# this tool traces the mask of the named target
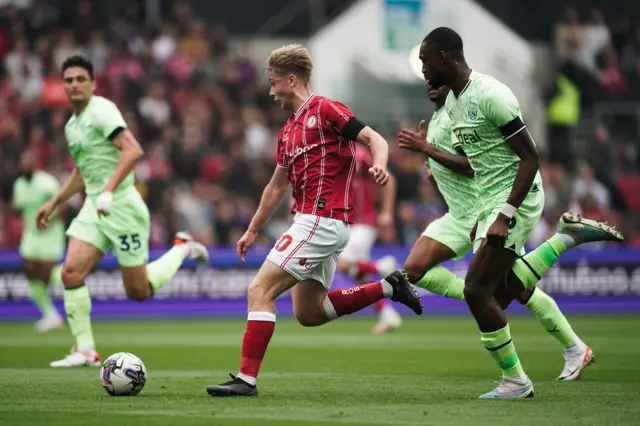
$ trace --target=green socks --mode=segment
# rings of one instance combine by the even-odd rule
[[[28,279],[29,286],[28,293],[29,296],[41,312],[42,317],[53,315],[57,315],[57,311],[53,303],[48,291],[47,285],[43,282],[37,279]],[[61,273],[62,269],[62,265],[57,265],[52,270],[49,281],[49,285],[58,285],[62,283]]]
[[[440,266],[436,266],[425,273],[414,285],[425,289],[431,292],[442,296],[459,300],[464,300],[464,280],[460,278],[445,268]]]
[[[518,378],[522,380],[526,380],[526,376],[520,362],[510,335],[509,325],[499,330],[487,333],[481,333],[481,339],[485,347],[491,354],[496,361],[502,372],[502,376],[506,378]]]
[[[82,351],[91,351],[95,350],[95,345],[91,325],[91,318],[90,318],[92,306],[90,295],[87,286],[83,285],[84,286],[72,289],[65,289],[64,294],[64,301],[68,322],[72,335],[75,337],[78,349]]]
[[[560,235],[556,234],[533,251],[516,261],[512,270],[522,283],[526,289],[534,287],[537,283],[548,271],[555,263],[562,254],[568,250]]]
[[[147,276],[154,293],[159,289],[175,275],[179,269],[187,255],[189,250],[187,244],[181,244],[175,246],[155,261],[148,264],[147,267]]]
[[[30,297],[40,311],[43,317],[49,316],[57,314],[57,312],[53,304],[47,288],[43,282],[39,280],[35,279],[28,279],[29,286],[28,293]]]
[[[536,288],[531,297],[525,306],[534,313],[543,327],[555,338],[562,344],[565,349],[569,348],[575,344],[582,343],[571,327],[569,323],[554,300],[540,289]]]

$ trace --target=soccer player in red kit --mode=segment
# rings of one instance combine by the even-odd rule
[[[373,275],[387,276],[398,268],[397,260],[392,256],[385,256],[376,261],[371,260],[370,256],[372,247],[377,239],[378,227],[388,227],[393,226],[394,212],[396,193],[396,181],[390,173],[387,185],[378,186],[368,171],[373,165],[373,158],[370,151],[365,148],[357,147],[356,154],[356,169],[353,186],[353,224],[351,228],[350,239],[339,258],[337,269],[360,283],[368,282]],[[377,334],[385,333],[401,326],[402,320],[399,314],[386,299],[381,299],[373,305],[378,315],[378,321],[372,331]],[[377,214],[376,206],[378,200],[380,204],[380,210]]]
[[[282,108],[293,112],[278,135],[277,166],[271,180],[264,190],[259,206],[246,232],[237,244],[238,255],[242,261],[262,228],[292,185],[295,211],[294,223],[276,243],[248,289],[248,320],[243,340],[239,374],[226,383],[207,387],[207,392],[213,396],[257,396],[256,379],[268,345],[274,331],[276,318],[274,301],[281,294],[291,288],[294,314],[302,326],[318,326],[344,315],[352,314],[384,298],[390,298],[406,305],[419,315],[423,312],[419,297],[402,272],[397,271],[380,281],[344,289],[329,291],[339,255],[348,242],[353,213],[351,199],[355,165],[355,141],[369,147],[373,155],[373,166],[368,170],[378,184],[385,185],[390,177],[387,172],[388,144],[380,135],[360,122],[344,105],[311,92],[310,82],[312,63],[308,52],[302,45],[289,45],[272,51],[267,62],[270,94]]]

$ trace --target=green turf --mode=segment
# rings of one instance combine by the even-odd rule
[[[536,385],[535,399],[519,401],[479,401],[476,396],[491,389],[498,373],[490,356],[483,350],[475,325],[470,318],[422,318],[408,320],[399,332],[376,337],[368,332],[372,322],[366,319],[344,320],[316,329],[305,329],[289,320],[279,321],[259,380],[260,398],[248,399],[214,399],[205,394],[205,386],[225,380],[227,372],[237,372],[244,321],[209,320],[140,322],[96,322],[94,329],[103,357],[118,351],[130,351],[141,357],[148,368],[148,382],[139,397],[109,397],[100,386],[97,368],[53,370],[47,363],[64,355],[71,345],[66,329],[42,336],[34,334],[30,324],[0,324],[0,425],[101,425],[118,426],[147,424],[156,426],[225,425],[263,426],[284,425],[530,425],[636,425],[640,416],[640,317],[574,318],[571,323],[596,352],[597,362],[585,372],[582,382],[560,383],[553,381],[563,367],[562,350],[530,317],[513,319],[510,327],[524,367]]]

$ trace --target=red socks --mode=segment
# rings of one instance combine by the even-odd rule
[[[384,298],[383,288],[381,281],[368,284],[360,285],[349,288],[333,290],[328,293],[327,298],[333,308],[333,312],[329,312],[330,310],[325,302],[325,309],[329,318],[334,318],[354,313]]]
[[[276,315],[269,312],[249,312],[246,330],[244,335],[242,347],[242,355],[240,369],[240,377],[251,384],[255,386],[255,379],[259,372],[260,366],[275,328]],[[253,377],[253,380],[248,379]]]

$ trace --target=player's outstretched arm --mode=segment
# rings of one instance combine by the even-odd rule
[[[288,191],[289,186],[289,182],[287,174],[287,168],[277,166],[271,179],[264,190],[257,210],[253,217],[251,222],[248,228],[248,232],[258,233],[272,215]]]
[[[127,129],[123,129],[112,139],[112,143],[120,150],[119,160],[115,170],[103,189],[102,192],[113,192],[118,186],[133,170],[136,164],[144,154],[144,151],[132,133]]]
[[[83,182],[82,176],[77,168],[74,169],[69,177],[62,187],[58,192],[50,201],[52,201],[55,207],[66,201],[74,195],[82,191],[85,187],[84,180]]]
[[[387,141],[378,133],[368,126],[364,126],[358,133],[355,139],[357,142],[368,147],[371,151],[373,158],[373,165],[369,170],[378,184],[385,185],[389,180],[389,175],[387,171],[387,167],[389,155],[389,149]]]
[[[47,228],[49,221],[57,207],[75,194],[83,190],[85,186],[81,175],[77,168],[75,168],[70,176],[60,190],[46,203],[39,209],[36,215],[36,226],[41,230]]]
[[[258,233],[274,212],[284,197],[289,187],[289,182],[287,174],[287,168],[278,165],[269,183],[264,190],[257,210],[246,232],[237,243],[237,253],[243,264],[245,261],[245,257],[249,249],[254,243]]]

